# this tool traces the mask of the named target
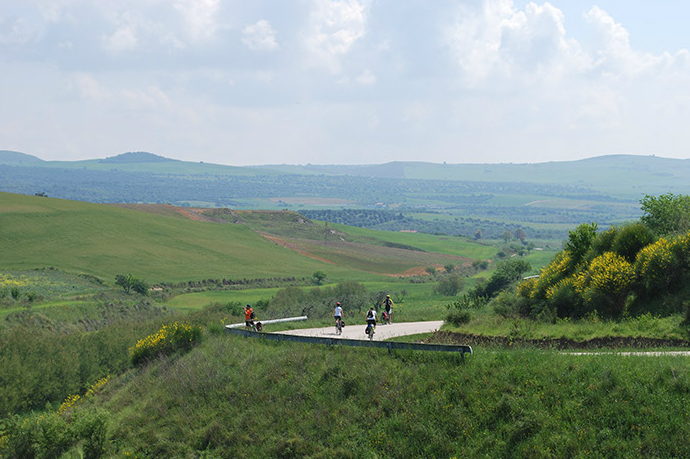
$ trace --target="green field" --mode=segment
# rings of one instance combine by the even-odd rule
[[[534,274],[554,257],[557,243],[551,241],[521,257],[507,243],[416,233],[376,231],[309,221],[292,212],[222,212],[157,205],[103,205],[0,193],[0,405],[0,458],[159,458],[281,457],[340,458],[495,457],[499,458],[678,457],[690,456],[690,369],[685,356],[623,356],[608,352],[577,355],[548,348],[559,339],[625,338],[632,347],[645,338],[687,342],[690,333],[681,313],[658,317],[650,313],[607,321],[594,314],[579,320],[542,321],[497,315],[490,304],[467,310],[468,323],[444,326],[441,334],[413,338],[438,340],[477,336],[473,355],[397,351],[272,342],[224,335],[224,324],[242,322],[242,304],[255,304],[260,321],[284,312],[272,303],[292,288],[324,307],[308,322],[284,327],[330,325],[330,308],[340,287],[363,288],[367,302],[384,292],[393,296],[395,321],[444,319],[462,296],[444,296],[436,290],[446,265],[453,264],[464,281],[463,294],[494,274],[493,268],[502,260],[520,259],[530,262]],[[141,343],[152,343],[177,322],[198,330],[200,339],[136,364],[129,353]],[[146,296],[125,292],[114,284],[116,274],[138,275],[156,287]],[[324,285],[316,286],[311,276],[318,270],[326,274]],[[345,302],[346,317],[357,317],[355,307]],[[471,263],[485,261],[489,269],[475,269]]]
[[[325,263],[306,257],[297,256],[294,252],[269,241],[244,225],[214,224],[158,215],[117,207],[54,199],[0,193],[0,240],[3,268],[32,269],[52,266],[72,272],[93,274],[111,282],[116,274],[131,273],[144,277],[150,282],[179,281],[190,279],[281,276],[287,273],[297,276],[307,276],[319,269],[324,269]],[[332,272],[342,271],[340,267],[328,266]]]

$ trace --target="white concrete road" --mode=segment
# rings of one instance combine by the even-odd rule
[[[424,322],[394,323],[386,325],[377,324],[374,340],[385,340],[393,337],[410,335],[433,332],[439,329],[444,321],[426,321]],[[302,329],[283,331],[278,333],[302,336],[313,336],[333,338],[358,339],[363,340],[368,339],[364,332],[366,325],[365,323],[359,323],[353,324],[345,321],[346,324],[341,335],[336,334],[335,326],[320,328]]]

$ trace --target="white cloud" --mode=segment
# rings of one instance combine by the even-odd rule
[[[103,37],[103,44],[106,49],[112,52],[116,52],[116,53],[134,50],[138,44],[137,34],[132,25],[126,25],[121,27],[111,35]]]
[[[207,40],[213,37],[219,27],[217,20],[217,15],[220,4],[220,0],[179,0],[173,6],[177,9],[186,25],[188,35],[194,41],[202,41]]]
[[[111,97],[109,92],[99,84],[93,76],[86,74],[79,73],[74,76],[73,82],[80,98],[84,100],[95,101],[99,102],[106,101]]]
[[[339,73],[342,68],[338,58],[350,52],[355,42],[365,35],[365,18],[366,8],[364,4],[356,0],[314,0],[314,8],[310,15],[308,35],[306,42],[307,48],[314,56],[314,62],[318,65],[323,65],[333,73]]]
[[[23,17],[19,17],[9,23],[9,24],[0,17],[0,44],[7,45],[25,45],[38,39],[41,34],[40,28],[35,24],[33,24]]]
[[[151,86],[144,89],[123,89],[120,94],[120,98],[126,109],[136,111],[144,111],[169,110],[172,104],[167,95],[159,88],[155,86]]]
[[[640,52],[641,32],[605,9],[619,0],[603,0],[574,7],[570,0],[465,0],[437,2],[400,2],[393,0],[171,0],[34,0],[22,1],[0,0],[0,131],[16,150],[45,151],[70,143],[62,151],[95,152],[92,141],[112,155],[116,146],[138,142],[172,158],[193,151],[215,152],[220,161],[228,147],[245,153],[232,161],[272,162],[270,154],[280,154],[279,162],[375,162],[394,159],[457,160],[481,158],[508,161],[555,159],[567,155],[654,150],[662,141],[669,151],[687,155],[686,125],[690,122],[690,51]],[[53,122],[43,137],[31,133]]]
[[[276,40],[276,33],[269,22],[266,20],[260,20],[255,23],[245,27],[242,32],[243,34],[242,43],[252,50],[257,51],[272,51],[277,50],[279,46]]]
[[[356,79],[356,80],[359,84],[366,85],[372,85],[376,83],[376,77],[369,69],[365,69]]]

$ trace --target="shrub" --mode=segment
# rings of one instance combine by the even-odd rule
[[[642,249],[639,253],[635,265],[636,273],[641,280],[645,289],[648,294],[656,293],[667,289],[676,276],[676,265],[670,242],[666,238],[662,238],[654,243]]]
[[[75,430],[77,437],[83,439],[83,446],[82,444],[83,456],[86,459],[97,459],[103,456],[107,452],[109,415],[106,411],[98,409],[81,412],[75,423]]]
[[[160,355],[168,355],[180,351],[189,351],[201,338],[201,327],[197,326],[192,326],[188,324],[175,322],[171,325],[164,325],[157,333],[148,336],[138,341],[134,347],[130,348],[130,354],[133,365],[138,365],[147,361]]]
[[[601,255],[606,252],[611,251],[613,246],[614,240],[618,233],[618,229],[615,227],[610,227],[607,231],[597,234],[591,244],[590,250],[591,258]]]
[[[549,288],[546,295],[550,306],[554,308],[558,317],[576,317],[584,313],[581,294],[577,291],[574,277],[569,277],[560,281],[555,285]]]
[[[452,311],[446,316],[446,321],[456,326],[458,326],[469,323],[471,320],[471,314],[467,311]]]
[[[590,249],[595,238],[598,227],[597,223],[592,223],[588,224],[581,224],[574,230],[569,232],[569,237],[565,244],[565,250],[571,257],[575,265],[579,264],[583,259],[585,255]]]
[[[589,307],[593,307],[605,314],[618,317],[623,311],[625,306],[625,299],[629,293],[635,279],[635,272],[633,266],[622,257],[611,252],[607,252],[593,260],[587,270],[578,275],[574,283],[576,290],[581,294],[584,301]]]
[[[464,285],[464,280],[458,273],[454,273],[445,276],[439,280],[438,284],[434,289],[435,292],[441,295],[446,296],[454,296],[458,294],[462,289]]]
[[[147,283],[141,279],[136,277],[131,274],[125,275],[119,275],[116,276],[115,284],[122,287],[126,293],[130,293],[131,290],[142,295],[147,295],[149,287]]]
[[[487,298],[479,295],[475,290],[469,293],[462,296],[459,300],[447,305],[448,309],[462,310],[471,309],[479,309],[485,306],[487,302]]]
[[[483,288],[482,295],[490,298],[495,296],[503,290],[515,282],[521,279],[522,275],[531,269],[531,265],[527,262],[523,260],[508,260],[506,261],[500,262],[488,282]]]
[[[533,313],[534,309],[539,307],[544,302],[540,301],[535,301],[518,296],[515,291],[504,291],[494,299],[492,301],[494,312],[498,315],[505,318],[509,318],[526,317]]]
[[[654,242],[654,236],[650,229],[640,223],[630,224],[618,230],[613,240],[611,247],[612,251],[625,258],[630,263],[634,262],[638,253],[641,249]]]

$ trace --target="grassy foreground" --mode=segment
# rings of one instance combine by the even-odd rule
[[[163,359],[108,382],[103,393],[78,409],[106,412],[108,449],[112,457],[340,457],[345,458],[488,457],[523,458],[604,457],[628,458],[651,457],[688,457],[690,453],[690,364],[685,357],[628,357],[609,355],[576,356],[536,350],[502,351],[480,350],[463,362],[458,356],[403,352],[389,356],[387,351],[272,343],[215,334],[187,355]]]

